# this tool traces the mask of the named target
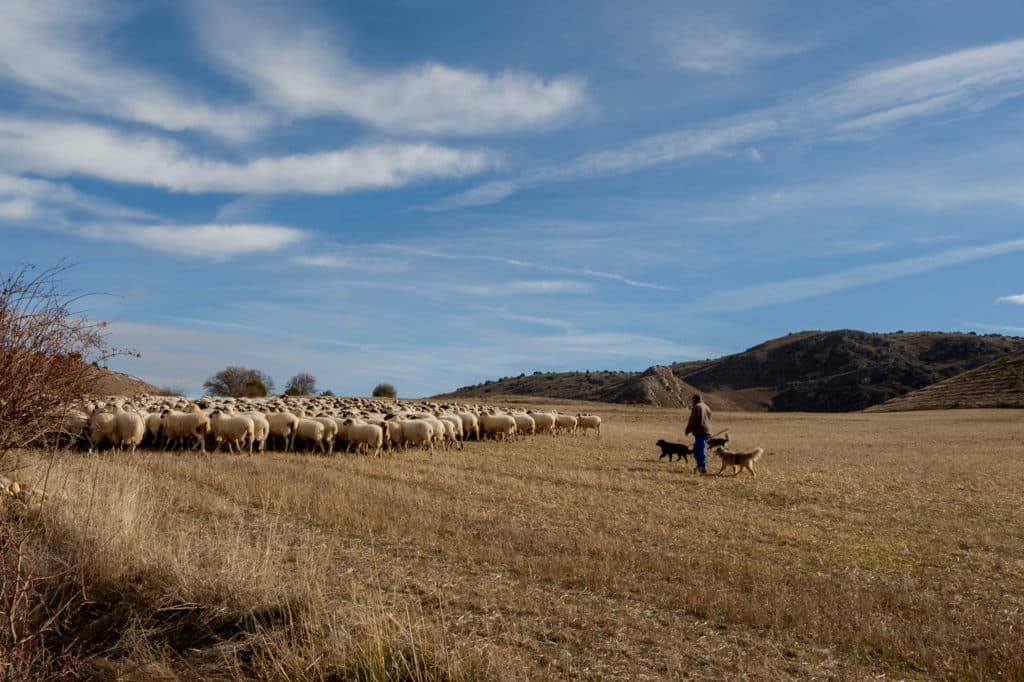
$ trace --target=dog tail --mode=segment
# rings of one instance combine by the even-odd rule
[[[752,452],[752,456],[750,461],[753,462],[758,461],[762,456],[764,452],[763,448],[758,447]]]

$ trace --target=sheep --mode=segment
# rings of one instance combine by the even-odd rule
[[[529,411],[526,413],[533,418],[535,425],[536,433],[548,433],[553,436],[555,432],[555,427],[557,423],[556,415],[550,413]]]
[[[334,445],[339,429],[338,423],[332,418],[325,416],[313,418],[325,426],[324,441],[327,446],[327,455],[333,454]]]
[[[313,419],[304,418],[299,418],[297,427],[292,442],[294,447],[295,441],[310,441],[314,446],[320,450],[321,454],[326,454],[325,437],[325,428],[324,424]]]
[[[178,412],[166,409],[162,416],[162,430],[165,440],[165,448],[169,447],[171,443],[183,442],[193,438],[197,441],[193,449],[198,446],[205,455],[205,438],[210,426],[210,421],[208,416],[195,405],[191,405],[186,412]]]
[[[569,433],[573,433],[576,431],[578,424],[578,419],[574,416],[557,413],[555,416],[556,418],[556,424],[559,431],[564,431]]]
[[[254,439],[258,444],[258,452],[265,452],[266,442],[270,434],[270,424],[267,418],[263,413],[256,411],[243,412],[243,415],[253,420],[254,428]]]
[[[99,449],[103,442],[109,440],[113,447],[118,443],[117,419],[115,414],[104,409],[97,409],[90,418],[89,427],[89,439],[90,451]]]
[[[162,415],[158,412],[154,412],[147,415],[145,419],[146,425],[146,433],[149,443],[154,446],[158,446],[160,442],[163,425]]]
[[[527,435],[533,435],[535,432],[535,421],[531,415],[523,413],[517,413],[512,415],[513,418],[516,424],[516,433],[524,437]]]
[[[439,419],[446,424],[446,431],[445,435],[447,440],[456,444],[459,450],[463,449],[463,445],[462,441],[464,436],[463,429],[463,420],[457,415],[442,415]],[[448,425],[451,425],[450,431]]]
[[[585,435],[588,429],[594,429],[599,437],[600,436],[601,418],[596,415],[589,415],[577,414],[576,418],[578,427]]]
[[[428,446],[431,454],[434,452],[435,429],[432,423],[423,419],[414,419],[401,422],[401,443],[410,443]]]
[[[115,415],[117,431],[117,445],[118,449],[128,445],[130,449],[130,454],[134,455],[138,446],[142,441],[146,433],[146,426],[144,421],[138,413],[126,411],[119,405],[115,405]]]
[[[355,444],[357,452],[365,446],[368,452],[373,448],[375,457],[379,457],[383,446],[384,438],[384,429],[380,426],[364,423],[356,423],[351,419],[345,421],[346,431],[346,437],[349,443],[348,448]]]
[[[248,453],[251,457],[255,435],[255,425],[251,417],[240,415],[235,415],[218,409],[213,411],[210,416],[210,427],[216,444],[214,452],[218,451],[223,442],[227,442],[229,452],[234,453],[234,447],[238,447],[239,453],[248,441]]]
[[[270,427],[270,435],[277,437],[282,439],[282,447],[285,451],[289,451],[293,448],[295,435],[298,426],[299,418],[293,414],[286,412],[275,412],[270,414],[266,417]]]
[[[486,413],[480,416],[480,424],[481,430],[484,435],[489,435],[497,440],[499,438],[507,440],[514,439],[516,432],[516,421],[512,416],[505,414],[492,414]]]
[[[464,438],[468,439],[471,435],[474,439],[479,440],[480,432],[479,423],[476,415],[469,412],[461,412],[456,415],[463,421],[463,430]]]

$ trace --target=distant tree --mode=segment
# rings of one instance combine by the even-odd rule
[[[295,375],[287,382],[285,393],[292,396],[303,396],[314,395],[316,391],[316,379],[312,374],[304,372]]]
[[[381,383],[374,388],[372,394],[373,397],[378,397],[397,398],[397,393],[395,387],[388,383]]]
[[[335,397],[335,395],[332,390],[327,389],[319,394],[323,397]]]
[[[229,366],[212,376],[204,382],[203,387],[208,394],[218,396],[249,397],[263,397],[274,391],[274,383],[269,376],[258,370],[237,366]]]

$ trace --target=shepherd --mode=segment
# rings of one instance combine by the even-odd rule
[[[684,435],[694,434],[694,454],[698,472],[702,475],[707,475],[706,455],[707,445],[712,429],[712,414],[711,410],[699,394],[693,394],[691,401],[692,407]]]

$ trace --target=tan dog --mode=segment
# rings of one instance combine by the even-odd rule
[[[733,452],[725,450],[722,446],[714,450],[714,454],[721,458],[722,462],[722,467],[717,475],[722,475],[722,473],[727,467],[731,467],[733,476],[738,475],[742,469],[746,469],[750,472],[752,476],[757,477],[751,464],[760,459],[764,452],[762,448],[757,448],[747,452]]]

